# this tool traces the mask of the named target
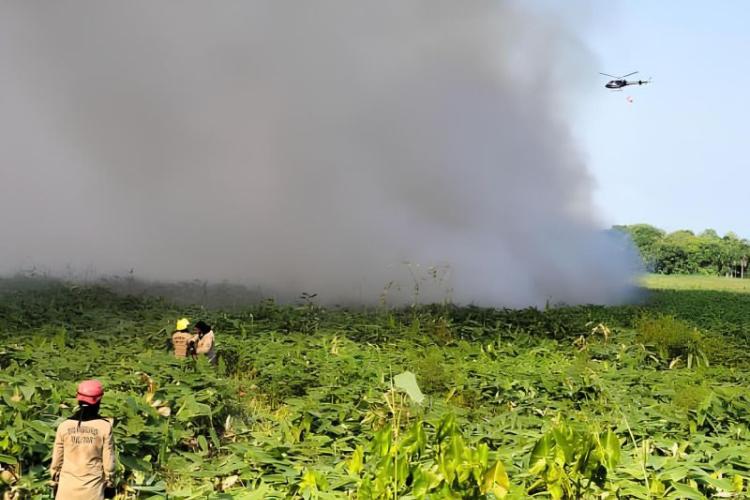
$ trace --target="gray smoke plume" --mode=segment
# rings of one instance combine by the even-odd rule
[[[527,12],[520,2],[432,0],[352,2],[224,1],[33,2],[18,0],[0,4],[0,173],[3,185],[0,200],[0,271],[11,272],[33,264],[61,274],[66,268],[114,275],[134,269],[138,277],[161,280],[201,279],[244,283],[287,295],[318,291],[323,301],[374,301],[385,290],[405,301],[418,285],[421,300],[440,300],[450,293],[453,301],[512,306],[556,302],[609,302],[622,298],[633,270],[629,252],[600,231],[591,199],[592,180],[570,135],[566,117],[572,106],[562,84],[570,71],[592,60],[571,29],[548,14]]]

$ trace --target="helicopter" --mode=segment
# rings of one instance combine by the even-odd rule
[[[650,83],[652,79],[646,80],[638,80],[630,81],[626,80],[626,78],[635,74],[639,72],[638,71],[622,76],[615,76],[603,73],[600,74],[614,79],[605,84],[605,87],[614,90],[620,90],[625,87],[631,85],[642,85]]]

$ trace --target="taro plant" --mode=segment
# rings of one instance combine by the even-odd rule
[[[475,446],[467,444],[452,412],[445,414],[434,431],[420,418],[404,431],[401,427],[411,414],[407,405],[407,399],[419,405],[426,399],[417,384],[414,374],[407,371],[393,377],[391,389],[384,395],[391,414],[391,419],[375,432],[368,446],[359,445],[347,462],[347,470],[350,476],[357,478],[357,498],[370,499],[401,498],[406,495],[415,498],[426,498],[428,494],[433,498],[504,498],[508,493],[510,486],[507,474],[503,465],[499,460],[491,460],[489,447],[484,442]]]
[[[501,461],[494,458],[487,444],[469,445],[465,440],[452,414],[446,414],[434,431],[420,419],[404,433],[395,433],[390,423],[375,432],[368,446],[358,446],[347,463],[347,471],[358,480],[357,495],[358,499],[415,498],[449,498],[505,498],[510,490],[509,478]]]
[[[620,459],[620,441],[611,430],[600,432],[588,429],[577,429],[565,422],[559,421],[536,442],[529,459],[529,473],[537,477],[528,490],[529,494],[546,492],[554,499],[572,499],[582,498],[598,490],[607,489],[607,476],[613,471]]]
[[[638,340],[645,345],[656,350],[657,356],[662,360],[668,362],[670,368],[677,366],[682,362],[689,368],[709,365],[709,361],[703,349],[703,337],[700,331],[687,322],[668,315],[651,316],[644,315],[636,320],[636,329],[638,333]]]
[[[518,498],[747,498],[750,445],[748,384],[750,380],[748,345],[750,294],[654,292],[645,306],[552,308],[515,310],[440,305],[365,310],[323,309],[307,294],[298,305],[277,305],[269,301],[232,312],[180,306],[162,300],[119,296],[100,288],[66,286],[0,295],[0,497],[49,499],[48,464],[56,426],[75,411],[75,386],[82,378],[99,377],[107,388],[102,414],[113,419],[118,457],[118,498],[313,498]],[[216,329],[221,362],[218,369],[200,360],[178,360],[164,352],[163,344],[174,317],[206,318]],[[585,422],[606,420],[620,405],[628,435],[618,464],[618,434],[572,423],[572,416]],[[537,442],[551,413],[571,416],[564,424],[558,423]],[[661,318],[659,313],[676,315],[687,322]],[[700,366],[700,370],[666,369],[671,362],[675,368]],[[700,351],[712,362],[705,367]]]

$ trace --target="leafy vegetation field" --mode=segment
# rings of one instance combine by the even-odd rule
[[[55,284],[12,286],[2,283],[0,301],[0,487],[9,498],[50,498],[46,472],[56,425],[73,411],[76,382],[84,378],[98,377],[107,388],[102,413],[115,418],[120,498],[364,498],[747,498],[750,473],[750,357],[748,353],[750,294],[704,290],[649,290],[642,304],[632,306],[505,310],[442,306],[356,311],[323,309],[308,300],[291,307],[267,302],[231,312],[180,307],[159,299],[116,295],[102,288]],[[215,324],[221,362],[216,369],[202,362],[174,360],[163,348],[174,319],[185,315]]]

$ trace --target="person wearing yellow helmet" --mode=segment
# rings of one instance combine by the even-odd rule
[[[171,341],[171,345],[174,355],[179,358],[185,358],[189,353],[193,336],[188,329],[190,324],[189,320],[186,318],[181,318],[176,323],[175,330],[172,334]]]
[[[188,318],[182,318],[178,320],[177,320],[175,329],[177,330],[175,331],[187,331],[190,323]]]

